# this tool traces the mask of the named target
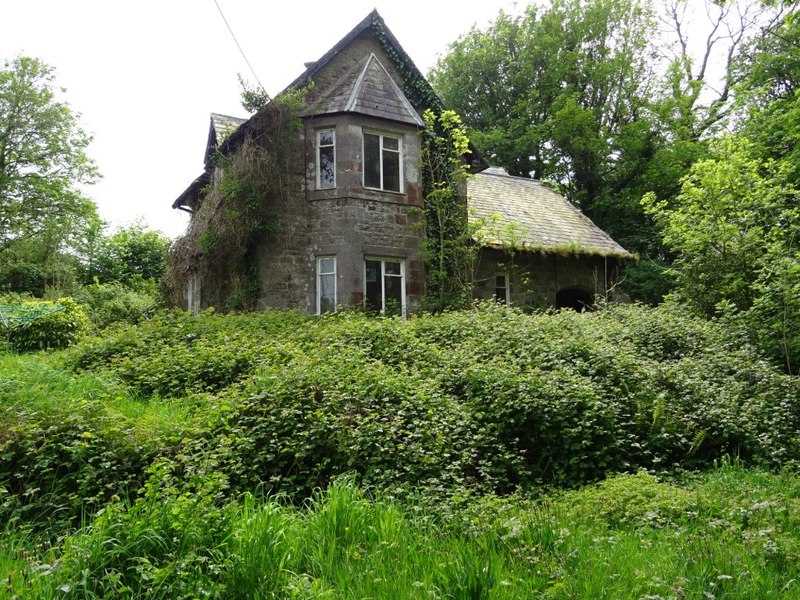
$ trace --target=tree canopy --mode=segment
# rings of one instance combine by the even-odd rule
[[[85,152],[91,138],[79,127],[77,116],[66,103],[58,99],[52,68],[35,58],[21,56],[4,62],[0,75],[0,251],[6,250],[15,243],[56,233],[66,235],[78,229],[96,214],[95,205],[79,191],[79,185],[93,182],[98,175],[94,164]]]
[[[548,5],[532,4],[516,17],[501,12],[488,29],[473,29],[453,44],[431,73],[432,84],[448,106],[461,114],[470,137],[482,155],[515,175],[547,180],[558,186],[576,205],[629,250],[640,253],[642,261],[629,270],[625,285],[634,298],[652,302],[659,300],[671,285],[664,271],[674,257],[674,249],[664,245],[651,216],[644,212],[639,200],[650,191],[662,199],[675,198],[681,191],[681,181],[695,162],[709,156],[709,141],[741,121],[743,87],[764,85],[787,98],[786,112],[798,99],[787,97],[786,79],[778,80],[796,57],[796,26],[787,28],[786,9],[781,2],[756,3],[671,0],[660,4],[649,0],[554,0]],[[783,136],[782,147],[792,147],[797,126],[777,125],[772,137]],[[760,56],[752,70],[750,57]],[[773,115],[761,115],[775,123]]]

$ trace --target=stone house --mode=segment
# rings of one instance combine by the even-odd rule
[[[378,311],[406,312],[420,305],[426,289],[422,249],[424,237],[423,188],[420,166],[422,117],[425,108],[442,109],[439,99],[375,10],[321,58],[308,67],[285,91],[307,89],[295,143],[284,164],[296,181],[286,193],[263,199],[275,216],[277,226],[255,244],[251,254],[258,273],[254,307],[301,308],[318,314],[340,306],[363,306]],[[526,305],[578,306],[613,288],[619,264],[633,257],[558,194],[536,180],[508,176],[502,169],[487,169],[476,153],[471,166],[476,173],[466,184],[471,218],[492,222],[494,228],[483,241],[475,279],[475,296]],[[217,184],[221,169],[216,157],[238,152],[245,138],[258,134],[258,114],[247,120],[212,113],[204,171],[175,201],[172,207],[197,214],[210,189]],[[225,302],[225,284],[193,267],[190,259],[180,273],[186,307],[193,310]],[[511,232],[513,240],[502,239],[502,232]]]

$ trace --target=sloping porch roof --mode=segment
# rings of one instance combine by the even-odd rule
[[[486,246],[501,247],[513,244],[521,249],[544,253],[603,256],[632,260],[637,257],[621,246],[564,197],[537,180],[511,176],[502,168],[492,167],[474,175],[467,182],[468,205],[472,222],[482,220],[489,224],[485,232],[486,239],[480,241]]]

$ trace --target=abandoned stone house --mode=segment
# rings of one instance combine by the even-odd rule
[[[279,197],[265,198],[278,225],[252,249],[257,271],[256,308],[303,308],[315,314],[335,310],[337,306],[363,306],[384,312],[390,306],[405,313],[420,305],[426,289],[422,245],[425,236],[420,158],[421,115],[426,108],[442,108],[439,99],[375,10],[321,58],[310,65],[285,91],[308,89],[300,117],[302,125],[297,134],[298,147],[285,167],[294,171],[298,184]],[[491,220],[499,231],[513,231],[513,241],[490,236],[483,240],[474,278],[474,296],[527,306],[579,307],[613,288],[619,265],[633,257],[560,195],[539,181],[510,176],[501,168],[487,168],[478,157],[472,163],[474,174],[467,182],[467,199],[471,218]],[[204,172],[175,201],[172,206],[196,214],[221,168],[214,156],[236,152],[242,139],[253,133],[259,121],[212,114]],[[192,267],[184,264],[185,307],[194,310],[223,303],[220,283]]]

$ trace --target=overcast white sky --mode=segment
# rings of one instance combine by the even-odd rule
[[[65,98],[80,115],[83,127],[95,136],[89,150],[104,178],[87,191],[99,206],[100,215],[114,227],[128,224],[140,216],[145,223],[174,237],[186,229],[186,214],[171,208],[171,203],[201,171],[210,111],[246,117],[240,105],[237,73],[253,79],[212,0],[0,0],[0,58],[11,58],[19,54],[35,56],[56,68],[57,84],[67,89]],[[278,2],[246,0],[217,0],[262,84],[271,95],[281,90],[305,69],[302,63],[318,59],[375,7],[421,71],[425,74],[452,42],[476,24],[483,28],[501,11],[519,13],[518,3],[506,0],[348,0],[344,2],[301,0]]]

